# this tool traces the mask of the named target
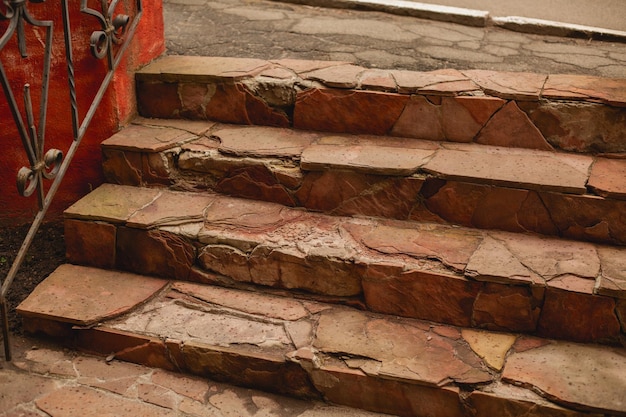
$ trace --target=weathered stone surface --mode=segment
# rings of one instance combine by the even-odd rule
[[[366,304],[369,310],[381,313],[416,318],[461,326],[471,326],[472,307],[482,285],[457,276],[420,271],[404,271],[402,265],[376,265],[368,267],[363,276],[363,288]]]
[[[246,128],[230,128],[218,129],[211,133],[213,136],[219,138],[220,143],[219,148],[220,152],[241,156],[264,157],[288,157],[298,159],[303,150],[319,137],[319,134],[304,132],[298,132],[291,130],[278,129],[267,127],[248,127]]]
[[[554,342],[549,344],[521,352],[513,352],[508,358],[503,373],[504,380],[536,388],[551,400],[581,410],[612,413],[626,413],[626,375],[623,371],[626,367],[626,357],[622,349],[601,348],[562,342]]]
[[[473,307],[473,325],[477,327],[500,331],[535,332],[541,310],[540,306],[543,300],[543,288],[512,286],[490,283],[485,285],[477,297]]]
[[[440,98],[439,103],[435,100],[431,101],[427,96],[413,95],[410,98],[393,127],[391,134],[395,136],[411,137],[421,139],[435,141],[445,140],[443,123],[441,117]]]
[[[43,376],[26,374],[7,369],[3,369],[0,373],[0,386],[2,394],[0,396],[0,409],[12,416],[19,416],[32,417],[27,414],[22,414],[24,411],[17,408],[23,403],[30,402],[33,398],[37,398],[50,391],[56,384],[54,380]]]
[[[78,220],[66,219],[64,222],[64,236],[66,248],[66,255],[69,262],[76,264],[88,265],[96,267],[112,269],[115,265],[116,226],[106,223],[100,223],[80,221]]]
[[[360,84],[361,88],[369,90],[380,91],[393,92],[397,91],[397,87],[395,79],[394,79],[391,70],[366,69],[360,76]]]
[[[496,112],[494,116],[490,118],[478,135],[476,139],[477,143],[494,146],[499,146],[523,148],[536,149],[549,151],[553,148],[546,140],[541,133],[524,112],[523,113],[514,101],[510,101]]]
[[[117,234],[116,259],[117,268],[134,272],[184,280],[188,277],[190,269],[195,259],[195,249],[186,239],[178,235],[157,230],[144,231],[139,229],[120,227]]]
[[[442,95],[446,93],[450,94],[459,93],[476,90],[479,87],[460,72],[452,69],[447,70],[442,70],[426,72],[395,70],[391,72],[395,80],[400,93],[410,94],[420,92],[436,94],[438,93]]]
[[[610,105],[618,107],[626,107],[626,81],[623,79],[614,79],[595,77],[584,75],[562,74],[554,74],[548,76],[542,92],[543,97],[549,98],[564,99],[581,98],[586,99],[599,100]]]
[[[444,135],[447,140],[455,142],[471,142],[493,116],[499,110],[505,105],[505,101],[494,97],[454,97],[454,98],[442,98],[441,116],[443,119],[443,125]]]
[[[102,167],[105,178],[107,182],[117,184],[122,184],[130,186],[136,186],[141,185],[143,176],[142,169],[142,157],[141,153],[104,148],[102,149],[103,157]]]
[[[293,127],[298,129],[322,131],[375,134],[380,135],[388,133],[400,115],[409,97],[402,95],[376,92],[335,90],[329,89],[310,89],[298,94],[294,112],[294,120]]]
[[[149,228],[157,226],[168,226],[199,222],[203,222],[203,211],[215,199],[215,195],[207,194],[182,193],[178,192],[163,191],[152,203],[140,209],[129,218],[126,224],[131,227],[140,228]]]
[[[215,188],[216,191],[224,194],[258,200],[274,202],[288,206],[296,206],[294,200],[290,193],[269,168],[263,165],[258,165],[254,166],[246,166],[230,170],[225,177],[220,180]]]
[[[597,158],[593,164],[589,180],[587,185],[597,194],[604,197],[626,199],[626,160],[620,159],[615,159]]]
[[[498,282],[505,284],[509,284],[518,281],[530,283],[535,281],[541,282],[540,278],[526,266],[507,248],[503,242],[497,240],[490,236],[487,236],[470,258],[465,271],[466,275],[476,280]]]
[[[138,79],[136,88],[137,94],[137,99],[138,111],[142,116],[150,118],[165,118],[180,117],[181,102],[178,93],[178,84],[166,83],[159,81],[142,81]],[[154,100],[154,97],[159,97],[159,100]]]
[[[556,338],[583,342],[609,340],[614,339],[620,334],[620,324],[616,316],[615,309],[616,304],[614,299],[607,297],[592,295],[594,282],[572,276],[550,281],[545,293],[545,298],[538,325],[538,334]]]
[[[467,70],[461,72],[466,76],[480,86],[483,91],[487,94],[506,99],[521,100],[538,100],[541,94],[547,75],[528,73],[501,72],[482,70]]]
[[[114,135],[102,142],[102,145],[109,148],[136,151],[153,152],[157,152],[195,140],[198,136],[187,131],[172,128],[156,126],[134,125],[130,125]]]
[[[302,154],[301,166],[303,170],[314,171],[336,169],[347,169],[370,174],[396,176],[409,176],[418,170],[434,152],[434,150],[424,149],[409,149],[385,146],[357,145],[348,146],[324,144],[315,144],[307,148]]]
[[[569,151],[582,152],[622,152],[626,151],[623,139],[623,132],[626,125],[626,109],[611,107],[597,103],[583,102],[548,102],[532,105],[519,104],[527,113],[532,121],[551,145],[557,148]]]
[[[87,220],[99,220],[108,221],[116,223],[125,221],[139,209],[147,205],[160,195],[162,191],[155,189],[141,188],[104,184],[99,187],[70,207],[64,212],[65,218],[81,218]]]
[[[318,326],[314,345],[320,352],[346,354],[377,361],[376,374],[394,379],[414,381],[415,383],[439,386],[451,382],[468,383],[489,382],[492,378],[481,363],[479,358],[464,345],[411,325],[407,322],[371,317],[363,313],[354,311],[331,310],[322,313]],[[369,368],[365,368],[364,373],[374,372]]]
[[[534,190],[555,191],[567,193],[585,194],[589,168],[593,158],[584,156],[559,154],[529,150],[518,150],[495,148],[485,149],[480,152],[473,148],[464,148],[460,147],[456,149],[444,149],[437,152],[433,158],[424,165],[423,170],[446,179],[456,180]]]
[[[64,322],[82,325],[87,325],[126,313],[147,300],[163,288],[168,282],[116,271],[107,271],[67,264],[60,267],[37,287],[26,300],[18,306],[18,312],[24,316],[56,319]]]
[[[358,81],[359,75],[365,71],[365,68],[355,65],[348,64],[344,65],[337,65],[308,72],[304,75],[305,79],[319,81],[329,87],[343,88],[346,89],[356,88],[358,85]]]
[[[597,294],[610,296],[623,299],[626,299],[626,249],[619,247],[603,247],[598,247],[598,252],[602,266],[600,275],[598,281],[594,290]]]
[[[462,336],[476,354],[483,359],[488,366],[497,371],[500,371],[504,365],[506,356],[516,339],[515,335],[495,333],[465,329],[461,331]]]
[[[286,58],[284,59],[272,60],[271,62],[273,63],[289,69],[298,74],[306,73],[309,72],[324,68],[336,66],[349,64],[349,62],[338,61],[306,60]]]

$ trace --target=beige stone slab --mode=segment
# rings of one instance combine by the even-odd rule
[[[602,196],[619,199],[626,199],[626,159],[617,159],[597,158],[592,167],[588,185],[595,193]]]
[[[228,128],[218,129],[213,132],[213,136],[220,140],[220,144],[219,148],[220,152],[240,156],[267,157],[286,157],[299,159],[302,151],[321,135],[317,133],[305,132],[299,132],[291,130],[267,127],[230,127]]]
[[[204,210],[215,200],[215,196],[211,194],[197,193],[185,193],[179,192],[163,191],[151,204],[147,205],[136,212],[128,219],[127,225],[132,227],[145,228],[160,226],[174,226],[181,225],[203,221]]]
[[[198,135],[182,130],[168,127],[137,125],[132,125],[123,129],[119,132],[102,142],[102,145],[111,148],[135,151],[154,152],[159,152],[198,139]]]
[[[67,209],[64,213],[65,217],[87,220],[98,220],[109,221],[115,223],[124,222],[130,218],[135,212],[149,204],[161,195],[162,191],[155,189],[126,186],[108,184],[104,184],[99,187]]]
[[[538,100],[547,77],[547,75],[531,73],[503,72],[490,71],[486,70],[469,70],[461,72],[481,87],[485,93],[502,98],[520,100]]]
[[[619,298],[626,299],[626,249],[622,247],[606,247],[602,246],[598,248],[598,252],[602,265],[602,269],[595,288],[595,293]]]
[[[351,64],[341,65],[324,68],[306,73],[305,79],[319,81],[330,87],[343,88],[356,88],[358,84],[359,75],[365,71],[365,68]]]
[[[530,283],[534,281],[534,273],[526,266],[501,242],[489,236],[487,236],[470,258],[465,271],[466,275],[476,280],[506,283],[521,282]]]
[[[164,56],[137,72],[137,79],[145,81],[156,80],[167,82],[179,82],[183,81],[196,82],[208,82],[226,79],[233,81],[252,77],[271,67],[270,63],[264,60],[247,58],[214,57],[198,56]]]
[[[431,160],[426,163],[423,168],[427,172],[448,179],[543,191],[552,191],[579,194],[586,194],[586,184],[588,176],[588,171],[592,161],[591,157],[576,155],[568,155],[549,152],[514,150],[510,150],[496,148],[479,152],[475,149],[460,150],[458,145],[456,150],[446,149],[438,151]]]
[[[395,147],[364,145],[340,146],[321,144],[316,144],[305,149],[302,155],[301,166],[303,170],[316,171],[330,169],[349,169],[371,174],[404,176],[410,175],[419,169],[434,152],[433,150],[415,149],[406,149]]]
[[[554,342],[536,348],[512,353],[508,358],[503,373],[503,379],[510,382],[533,387],[545,396],[558,403],[579,409],[616,414],[626,414],[626,351],[622,348],[616,348],[560,342]]]
[[[87,325],[128,312],[152,297],[167,285],[167,281],[116,271],[109,271],[66,264],[60,267],[37,287],[26,300],[19,305],[17,309],[20,314],[24,316],[58,320],[62,322],[83,325]]]
[[[468,329],[463,329],[461,333],[463,338],[467,341],[471,348],[493,369],[500,371],[504,366],[506,355],[516,340],[517,336],[509,334],[503,334],[491,332],[479,331]]]

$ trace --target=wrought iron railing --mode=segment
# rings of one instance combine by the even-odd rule
[[[45,146],[48,105],[48,95],[52,58],[53,20],[36,20],[29,12],[26,0],[4,0],[4,10],[0,11],[0,21],[8,22],[5,32],[0,38],[0,80],[30,166],[19,169],[17,176],[17,189],[24,198],[36,194],[38,201],[38,211],[9,271],[0,288],[0,310],[5,359],[11,361],[11,351],[8,318],[9,311],[6,296],[54,197],[109,85],[140,20],[142,9],[141,0],[133,0],[133,17],[117,12],[119,0],[99,0],[99,9],[90,8],[87,0],[81,0],[80,11],[94,19],[94,26],[98,29],[93,31],[89,40],[90,49],[94,58],[106,61],[106,71],[95,97],[81,119],[79,114],[70,18],[69,0],[60,0],[61,4],[66,63],[69,83],[69,104],[71,111],[73,138],[64,157],[62,150],[54,149],[46,150]],[[2,52],[12,38],[17,37],[17,47],[22,58],[26,58],[28,54],[25,31],[25,24],[45,29],[45,37],[40,41],[44,45],[42,73],[34,76],[40,76],[41,88],[38,119],[34,116],[29,83],[23,85],[23,97],[24,105],[21,111],[2,60]],[[47,193],[43,180],[51,180]],[[44,0],[30,0],[31,3],[40,3]]]

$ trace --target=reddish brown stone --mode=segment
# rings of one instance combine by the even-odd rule
[[[524,112],[522,112],[514,101],[511,101],[503,107],[489,120],[476,139],[477,143],[495,146],[515,147],[545,150],[553,150],[552,146],[547,142],[541,133]]]
[[[491,417],[495,416],[504,417],[515,417],[519,416],[532,417],[579,417],[590,416],[585,412],[579,412],[566,409],[554,404],[548,403],[538,396],[528,391],[508,385],[504,385],[495,392],[487,392],[473,391],[467,399],[472,408],[475,412],[475,417]]]
[[[118,230],[116,267],[121,269],[139,273],[183,280],[188,276],[195,259],[195,250],[192,245],[183,238],[173,234],[156,230],[140,230],[126,227],[122,227]]]
[[[194,222],[202,222],[204,209],[215,200],[215,195],[208,194],[164,191],[148,205],[137,211],[128,221],[125,225],[145,229],[157,226],[164,225],[176,225]]]
[[[466,76],[480,86],[486,94],[493,95],[504,99],[523,100],[538,100],[547,77],[546,75],[532,73],[502,72],[483,70],[469,70],[461,72]]]
[[[457,142],[471,142],[490,119],[501,107],[505,105],[505,101],[494,97],[455,97],[442,99],[442,106],[441,110],[443,122],[444,134],[447,140]]]
[[[596,77],[584,75],[558,74],[548,76],[542,92],[542,96],[548,98],[566,99],[579,98],[600,100],[605,103],[618,107],[626,107],[626,81],[623,79],[613,79]]]
[[[381,91],[394,92],[398,89],[396,83],[391,71],[381,70],[375,70],[369,69],[364,71],[360,78],[360,82],[361,88],[376,91]]]
[[[413,95],[410,99],[394,125],[391,134],[395,136],[409,137],[435,141],[440,141],[445,140],[443,122],[441,119],[441,106],[428,100],[427,96]]]
[[[273,63],[289,69],[293,71],[298,74],[314,71],[320,69],[334,66],[341,65],[349,64],[349,62],[337,61],[308,60],[293,59],[288,58],[270,61]]]
[[[360,371],[330,366],[325,366],[320,369],[314,369],[311,374],[314,385],[322,394],[325,398],[332,402],[358,408],[396,415],[440,415],[448,417],[460,417],[465,416],[459,397],[458,389],[445,387],[435,388],[421,385],[404,383],[396,380],[370,377]]]
[[[217,80],[226,80],[231,82],[253,77],[271,67],[271,63],[265,60],[250,58],[214,57],[198,56],[164,56],[137,72],[137,80],[164,80],[168,82],[177,82],[181,81],[190,82],[209,82]]]
[[[365,68],[351,64],[347,64],[345,65],[337,65],[330,67],[323,68],[312,71],[305,74],[305,79],[318,81],[329,87],[350,89],[358,87],[358,76],[365,71]]]
[[[626,299],[626,249],[622,247],[609,247],[603,246],[597,248],[602,267],[594,289],[596,294],[604,295],[622,299]]]
[[[582,342],[598,342],[616,338],[620,332],[620,325],[615,313],[615,302],[612,298],[592,295],[594,281],[571,277],[572,283],[550,282],[545,294],[545,299],[538,325],[538,334],[546,337],[571,340]],[[587,288],[581,293],[582,288],[578,284],[586,284]],[[569,290],[574,285],[574,290]],[[554,287],[558,284],[560,288]]]
[[[135,124],[124,128],[119,132],[102,142],[102,147],[110,149],[117,149],[137,152],[141,151],[154,153],[163,151],[197,139],[197,135],[189,132],[181,128],[173,128],[165,126],[160,126]]]
[[[569,151],[582,152],[626,152],[626,146],[623,140],[623,132],[626,125],[626,109],[612,107],[596,103],[567,101],[569,102],[548,102],[530,106],[520,106],[529,116],[532,121],[551,145],[557,148]]]
[[[617,300],[616,313],[619,320],[621,324],[622,333],[626,334],[626,300],[621,299],[623,300]]]
[[[136,85],[138,110],[141,115],[145,117],[156,118],[166,118],[177,117],[181,109],[181,105],[178,93],[178,84],[159,82],[161,81],[143,81],[137,80]]]
[[[230,195],[252,199],[272,202],[289,206],[296,206],[295,202],[290,194],[267,167],[263,166],[252,166],[237,168],[230,171],[225,178],[221,179],[216,186],[216,191]]]
[[[377,92],[316,89],[311,89],[298,94],[294,112],[294,127],[298,129],[324,131],[352,133],[363,133],[381,135],[388,133],[400,115],[409,97],[403,95]]]
[[[142,171],[143,181],[149,184],[154,184],[169,185],[173,182],[171,169],[174,167],[174,160],[166,153],[147,153],[142,156]]]
[[[314,133],[267,127],[254,127],[235,128],[231,127],[212,131],[212,136],[218,138],[220,143],[219,148],[220,152],[237,156],[266,157],[285,157],[298,159],[304,149],[305,149],[321,135]]]
[[[626,199],[626,160],[620,159],[616,159],[596,158],[592,168],[590,177],[587,185],[597,194],[604,197]]]
[[[207,245],[201,249],[198,258],[199,263],[203,269],[223,275],[239,282],[252,282],[252,278],[250,274],[250,267],[248,263],[248,254],[242,252],[234,248],[223,245]]]
[[[114,268],[115,264],[116,226],[107,223],[87,222],[76,220],[66,219],[64,223],[64,234],[66,249],[66,255],[69,262],[77,264],[88,265],[101,268]]]
[[[181,83],[179,86],[179,94],[181,102],[181,107],[180,114],[187,119],[205,119],[204,108],[207,102],[215,92],[215,85],[211,84]]]
[[[476,84],[475,84],[460,72],[452,69],[427,72],[408,71],[400,70],[392,71],[392,74],[398,86],[398,91],[405,94],[418,93],[416,92],[438,95],[450,95],[478,89]]]
[[[366,269],[363,278],[363,290],[367,306],[371,310],[377,312],[421,319],[467,327],[471,326],[472,306],[483,284],[467,280],[461,277],[422,271],[412,271],[404,272],[402,266],[382,265],[375,265]]]
[[[103,158],[102,167],[106,181],[110,183],[136,186],[142,184],[142,157],[141,153],[111,149],[103,147]]]
[[[487,283],[478,295],[474,304],[473,322],[475,326],[491,330],[519,332],[532,332],[536,329],[542,298],[535,295],[530,287],[526,287]]]

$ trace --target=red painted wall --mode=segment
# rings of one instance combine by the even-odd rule
[[[164,47],[162,0],[143,0],[143,13],[132,43],[128,49],[85,135],[63,182],[47,215],[45,220],[57,219],[65,208],[103,182],[100,143],[129,122],[136,113],[134,72],[163,53]],[[49,92],[45,150],[56,148],[66,152],[72,141],[71,112],[63,31],[61,6],[59,0],[36,4],[28,3],[27,7],[33,17],[40,20],[50,20],[54,21],[51,72]],[[7,100],[0,89],[0,143],[3,151],[0,157],[0,225],[29,223],[38,210],[37,199],[34,195],[27,198],[19,195],[15,184],[17,171],[23,166],[29,166],[28,160],[10,112]],[[79,116],[82,120],[100,85],[106,71],[106,61],[94,58],[89,51],[89,41],[92,31],[100,29],[98,21],[92,17],[79,12],[80,0],[70,0],[70,15]],[[8,76],[18,104],[23,108],[23,84],[30,83],[36,124],[38,125],[39,105],[45,29],[26,24],[25,28],[28,58],[24,59],[20,57],[15,36],[0,53],[0,60]],[[119,10],[134,2],[127,0],[120,0]],[[7,22],[0,23],[0,35],[6,31]],[[89,6],[97,10],[99,2],[90,1]],[[134,17],[134,11],[128,10],[128,14]]]

